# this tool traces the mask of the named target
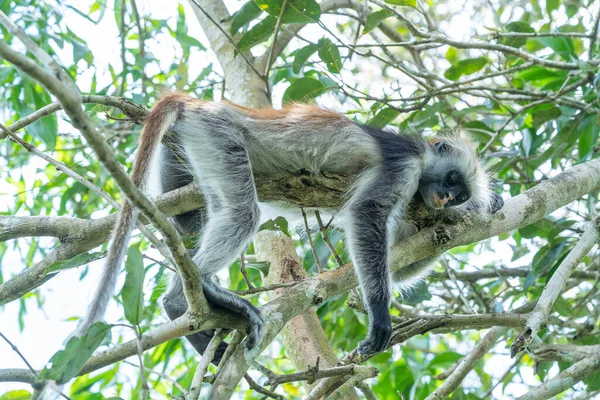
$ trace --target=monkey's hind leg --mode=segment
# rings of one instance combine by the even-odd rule
[[[180,277],[175,273],[171,278],[168,290],[163,299],[163,306],[170,320],[174,320],[182,315],[187,311],[188,305],[184,295]],[[203,355],[214,334],[214,330],[201,331],[185,337],[200,355]],[[226,349],[228,344],[223,341],[219,345],[215,353],[212,363],[216,365],[219,363]]]
[[[229,120],[217,125],[212,119],[213,126],[202,119],[188,121],[195,127],[183,126],[181,132],[182,143],[194,173],[198,178],[203,192],[207,194],[208,219],[194,260],[199,267],[204,293],[210,304],[226,308],[249,318],[249,331],[246,346],[252,349],[260,340],[262,335],[263,321],[259,310],[246,300],[221,287],[214,282],[214,275],[220,270],[230,265],[245,248],[258,229],[260,214],[251,166],[240,129]]]

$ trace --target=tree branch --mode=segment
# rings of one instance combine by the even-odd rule
[[[579,264],[585,255],[597,244],[599,237],[599,231],[600,217],[597,216],[593,221],[589,222],[580,240],[561,263],[546,285],[535,308],[527,317],[527,323],[524,330],[513,342],[511,346],[511,356],[513,357],[527,346],[537,335],[540,329],[546,325],[552,306],[564,288],[567,281],[573,271]]]

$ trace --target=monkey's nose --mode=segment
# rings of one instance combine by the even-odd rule
[[[448,201],[444,196],[442,193],[441,195],[435,192],[433,193],[433,197],[434,205],[435,203],[438,207],[443,208],[444,206]]]
[[[434,199],[434,203],[438,206],[443,208],[447,203],[453,199],[453,195],[450,193],[435,193],[435,191],[433,195]]]

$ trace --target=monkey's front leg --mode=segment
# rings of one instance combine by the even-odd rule
[[[363,294],[364,301],[369,317],[369,329],[367,338],[358,344],[358,353],[363,354],[371,354],[383,351],[389,343],[392,333],[391,320],[389,312],[390,296],[388,257],[387,222],[392,206],[391,202],[386,199],[364,199],[353,204],[351,208],[352,222],[346,229],[346,233],[352,257]]]

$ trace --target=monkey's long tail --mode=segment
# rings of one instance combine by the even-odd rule
[[[117,278],[126,252],[128,243],[139,213],[129,201],[125,201],[119,213],[112,236],[103,272],[86,315],[80,322],[72,336],[84,336],[92,324],[102,320],[109,301],[115,291]],[[145,186],[152,159],[164,135],[175,122],[185,106],[181,94],[169,94],[161,99],[154,107],[146,119],[140,138],[140,143],[137,151],[131,178],[134,184],[142,190]]]

